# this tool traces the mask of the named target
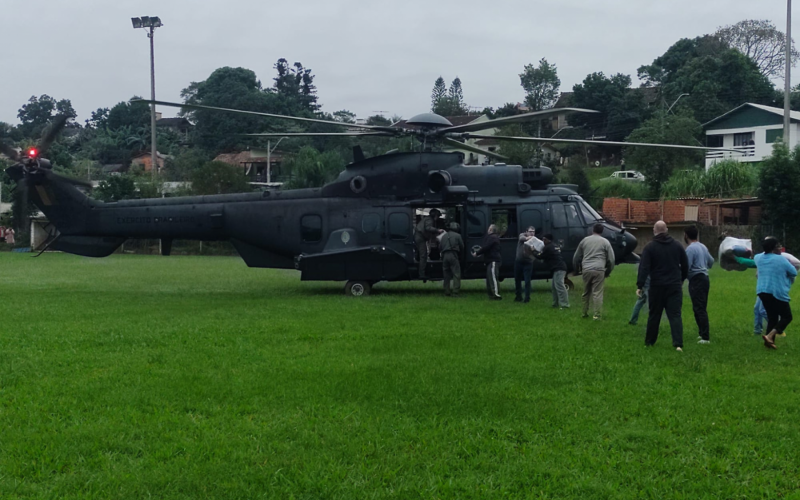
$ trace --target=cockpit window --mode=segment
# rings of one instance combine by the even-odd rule
[[[604,219],[589,205],[584,201],[580,201],[579,205],[584,218],[586,222],[598,221],[602,221]]]

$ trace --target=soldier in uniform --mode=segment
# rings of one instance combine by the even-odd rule
[[[440,244],[443,268],[443,283],[445,296],[451,296],[450,282],[453,281],[452,296],[458,297],[460,290],[461,280],[460,257],[464,249],[464,242],[459,232],[459,224],[454,222],[449,225],[449,231],[442,236]]]
[[[440,234],[443,230],[436,228],[435,220],[439,218],[441,214],[439,210],[434,208],[430,211],[428,216],[423,216],[415,227],[414,238],[417,250],[419,261],[419,278],[423,280],[427,280],[426,272],[428,256],[428,252],[427,245],[428,241]]]

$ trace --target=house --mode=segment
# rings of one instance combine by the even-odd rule
[[[217,156],[213,161],[219,161],[242,168],[243,172],[248,178],[249,182],[264,183],[279,186],[282,184],[275,181],[280,174],[283,156],[283,152],[275,151],[269,152],[265,150],[253,149],[235,153],[225,153]]]
[[[750,103],[746,103],[702,125],[706,135],[706,146],[726,148],[734,151],[708,151],[705,164],[706,170],[722,159],[734,159],[741,162],[753,163],[758,162],[771,155],[773,144],[783,137],[784,109]],[[794,148],[800,141],[800,112],[791,111],[790,147]]]
[[[158,118],[156,122],[157,127],[168,129],[176,133],[181,139],[184,142],[188,141],[189,134],[194,126],[184,117],[177,117],[173,118]]]
[[[145,172],[150,172],[152,169],[152,165],[151,152],[147,151],[148,152],[142,152],[131,158],[131,166],[142,166]],[[157,153],[157,170],[160,171],[164,168],[165,161],[173,157],[169,155],[164,155],[158,152]]]

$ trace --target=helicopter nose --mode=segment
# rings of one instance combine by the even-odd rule
[[[637,238],[631,233],[626,231],[624,234],[625,240],[625,260],[628,262],[635,263],[639,261],[639,258],[634,252],[637,247],[638,243]]]

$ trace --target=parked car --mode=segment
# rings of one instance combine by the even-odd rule
[[[645,176],[637,171],[618,171],[613,173],[612,173],[609,179],[617,179],[626,181],[637,182],[645,182]]]

